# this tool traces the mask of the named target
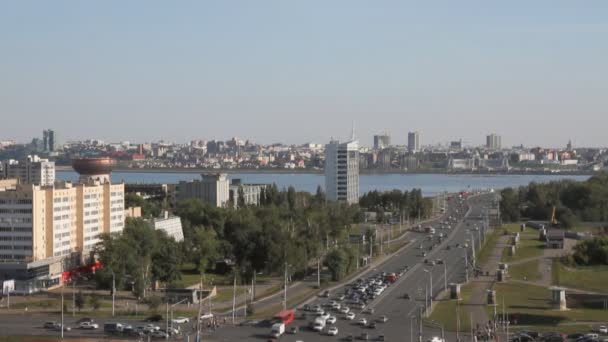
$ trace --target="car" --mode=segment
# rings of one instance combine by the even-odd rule
[[[351,310],[348,307],[344,306],[342,306],[339,311],[342,313],[346,314]]]
[[[326,321],[327,324],[335,324],[337,320],[338,319],[334,316],[331,316],[327,318]]]
[[[438,265],[444,264],[444,261],[441,259],[437,259],[436,262]]]
[[[325,291],[321,294],[321,297],[329,298],[330,296],[330,291],[327,290]]]
[[[378,322],[385,323],[388,321],[388,317],[386,316],[380,316],[377,320]]]
[[[597,332],[601,333],[602,334],[608,334],[608,327],[603,325],[598,327]]]
[[[367,325],[367,320],[365,318],[361,318],[358,320],[358,324],[363,326]]]
[[[298,327],[296,326],[292,326],[289,330],[288,332],[291,334],[297,334],[298,332]]]
[[[86,322],[94,322],[94,320],[93,319],[88,317],[83,317],[85,318],[82,318],[76,321],[76,323],[81,324],[79,323]]]
[[[354,320],[355,316],[355,313],[354,312],[350,312],[346,314],[345,318],[348,320]]]
[[[53,329],[57,331],[61,331],[62,325],[59,323],[57,323]],[[71,331],[71,327],[67,326],[64,325],[63,327],[63,331]]]
[[[345,295],[341,295],[335,298],[339,301],[343,301],[345,299]]]
[[[362,312],[362,313],[367,314],[373,314],[375,310],[373,309],[375,308],[366,308],[368,309],[364,309]]]
[[[406,292],[403,296],[404,299],[408,299],[409,300],[410,299],[410,295],[407,293]]]
[[[160,327],[153,324],[148,324],[144,326],[144,330],[151,332],[160,330]]]
[[[47,329],[51,329],[55,327],[58,323],[53,321],[48,321],[43,324],[43,327]]]
[[[368,324],[367,328],[368,327],[370,329],[376,329],[377,325],[376,322],[372,321]]]
[[[369,340],[369,334],[365,332],[363,332],[359,337],[360,340]]]
[[[309,304],[305,304],[304,306],[303,304],[302,310],[306,311],[310,311],[311,310],[311,306]]]
[[[177,317],[172,320],[172,323],[176,324],[180,324],[189,323],[190,321],[191,320],[187,317]]]
[[[379,335],[377,340],[380,341],[385,341],[385,336],[383,335]]]
[[[325,313],[321,315],[318,315],[318,317],[323,319],[327,321],[330,317],[329,313]]]
[[[167,333],[163,331],[158,330],[153,332],[152,332],[151,336],[157,338],[167,338],[168,336],[168,334]]]
[[[327,334],[330,336],[336,336],[338,333],[338,328],[334,326],[335,327],[330,327],[328,330]]]
[[[346,339],[344,340],[349,341],[353,341],[355,340],[354,335],[350,334],[346,337]]]
[[[98,324],[90,322],[83,322],[78,326],[82,329],[91,329],[89,330],[97,329],[99,328]]]

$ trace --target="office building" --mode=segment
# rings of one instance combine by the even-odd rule
[[[166,210],[162,217],[149,220],[146,221],[151,228],[157,230],[161,230],[165,232],[168,236],[174,238],[176,242],[180,242],[184,239],[182,223],[180,217],[176,216],[170,216]]]
[[[358,203],[359,195],[359,148],[358,143],[353,137],[350,142],[341,143],[335,139],[325,146],[325,188],[328,201],[329,200],[345,201],[352,204]]]
[[[491,134],[486,136],[486,148],[489,150],[494,151],[501,150],[501,136],[493,133]]]
[[[377,150],[381,150],[390,146],[390,136],[387,134],[384,134],[380,135],[374,135],[374,149]]]
[[[408,135],[408,152],[411,153],[416,153],[420,152],[420,132],[416,131],[414,132],[409,132]]]
[[[184,181],[180,181],[178,185],[177,196],[177,201],[181,202],[187,199],[196,198],[213,206],[218,207],[225,207],[229,199],[229,181],[226,174],[222,173],[202,173],[202,180]]]
[[[89,179],[80,183],[58,182],[51,186],[43,186],[31,184],[17,184],[13,187],[0,187],[0,279],[15,279],[19,281],[19,291],[27,293],[61,284],[63,280],[62,274],[80,266],[92,263],[94,246],[100,241],[100,234],[120,232],[124,229],[124,185]],[[80,160],[74,163],[74,169],[86,168],[90,172],[98,165],[104,165],[103,158],[88,160]]]
[[[48,129],[43,131],[43,150],[46,152],[55,152],[60,149],[59,148],[58,140],[56,131],[55,131],[51,129]]]
[[[25,184],[31,184],[45,186],[51,186],[55,181],[55,163],[46,159],[42,159],[35,155],[33,156],[28,155],[27,157],[20,161],[12,160],[8,160],[3,163],[2,176],[6,179],[19,179],[20,183]]]

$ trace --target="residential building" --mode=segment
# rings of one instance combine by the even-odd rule
[[[345,201],[352,204],[357,203],[359,198],[359,146],[353,135],[352,140],[341,144],[338,140],[332,140],[325,148],[325,188],[328,201],[329,200]]]
[[[162,217],[149,220],[146,221],[151,228],[157,230],[161,230],[165,232],[168,236],[173,238],[180,243],[184,239],[182,223],[180,217],[176,216],[170,216],[166,210]]]
[[[90,179],[88,181],[74,184],[67,182],[58,182],[50,186],[43,186],[32,184],[17,184],[13,187],[0,187],[0,279],[15,279],[23,282],[21,286],[21,291],[28,294],[31,290],[62,284],[62,273],[93,261],[92,253],[101,233],[111,233],[123,231],[124,225],[124,185]],[[80,167],[86,166],[86,162],[80,160]]]
[[[486,136],[486,149],[494,151],[501,150],[501,136],[493,133]]]
[[[390,146],[390,137],[387,133],[379,135],[374,135],[374,149],[377,150],[381,150]]]
[[[202,201],[210,204],[216,207],[224,207],[229,200],[229,181],[226,174],[222,173],[202,173],[202,180],[182,181],[179,182],[178,187],[177,199],[179,203],[190,198],[196,198]]]
[[[59,145],[56,131],[51,129],[48,129],[43,131],[43,150],[46,152],[55,152],[59,150]]]
[[[55,163],[46,159],[42,159],[35,155],[29,155],[21,161],[12,160],[8,160],[3,163],[2,174],[3,178],[8,179],[14,178],[19,180],[21,184],[32,184],[44,186],[51,186],[55,181]]]
[[[420,148],[420,132],[416,131],[412,132],[408,132],[408,151],[411,153],[417,153],[421,151]]]
[[[257,206],[260,205],[262,190],[268,187],[268,184],[243,184],[240,179],[233,179],[229,187],[229,197],[235,208],[238,208],[239,188],[242,192],[245,205],[253,205]]]

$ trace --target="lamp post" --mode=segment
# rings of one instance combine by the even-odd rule
[[[177,303],[171,305],[171,309],[170,316],[171,320],[170,321],[170,328],[171,334],[173,331],[173,308],[178,305],[188,300],[187,298],[186,298],[182,300],[177,302]],[[200,316],[197,318],[200,319]],[[168,336],[167,337],[168,339]]]
[[[113,270],[112,273],[112,317],[116,316],[115,315],[115,295],[116,291],[115,282],[115,274]]]
[[[424,272],[428,273],[430,278],[430,282],[429,301],[429,308],[432,308],[433,298],[433,285],[432,276],[432,272],[426,269],[424,269]],[[428,314],[428,308],[427,310],[427,316]]]

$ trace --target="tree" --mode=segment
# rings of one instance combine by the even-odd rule
[[[240,208],[245,207],[246,203],[245,201],[245,197],[243,187],[239,185],[238,190],[237,207]]]
[[[81,290],[79,290],[75,296],[74,306],[78,309],[78,312],[80,312],[82,308],[83,308],[85,303],[85,299],[83,294]]]
[[[162,301],[161,297],[154,295],[152,296],[150,296],[145,299],[144,302],[148,306],[151,311],[156,312],[159,307],[162,303]]]
[[[328,268],[331,274],[333,281],[338,281],[342,279],[346,273],[348,268],[348,258],[346,254],[343,250],[339,249],[334,249],[327,254],[325,258],[325,264]]]
[[[89,303],[90,305],[93,310],[94,311],[98,310],[101,306],[101,304],[98,297],[95,293],[92,293],[89,297]]]

